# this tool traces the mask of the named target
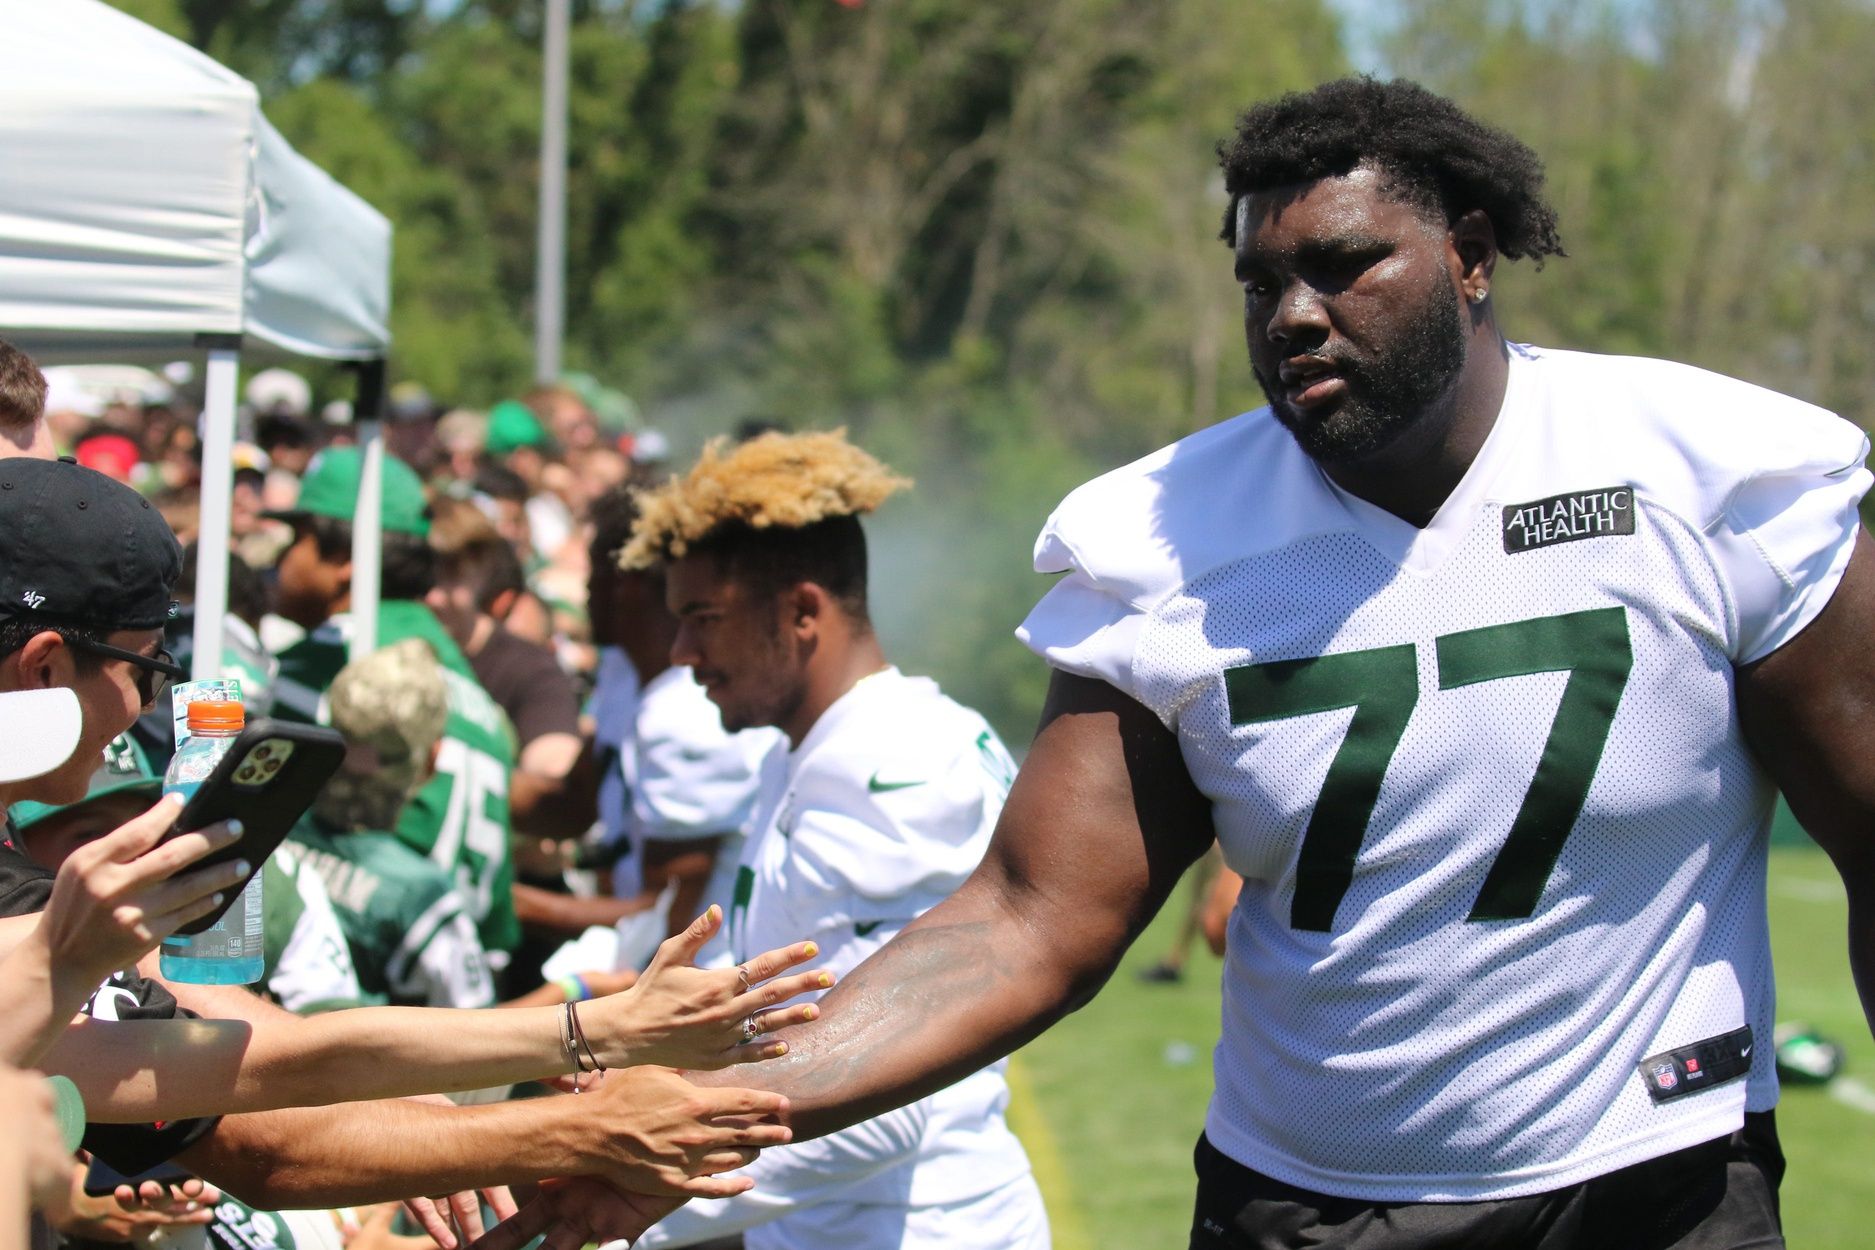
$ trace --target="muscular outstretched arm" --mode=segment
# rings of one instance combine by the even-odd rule
[[[1843,580],[1825,609],[1794,640],[1737,674],[1737,705],[1746,739],[1786,796],[1795,817],[1830,856],[1845,883],[1848,897],[1850,960],[1866,1016],[1875,1030],[1875,550],[1867,533],[1861,533]]]
[[[963,887],[859,966],[821,1001],[822,1020],[781,1034],[792,1046],[788,1056],[737,1076],[788,1095],[798,1137],[824,1134],[926,1095],[1008,1053],[1093,997],[1190,865],[1213,840],[1209,805],[1190,780],[1175,738],[1147,709],[1102,682],[1056,673],[1037,737],[1009,797],[985,860]]]

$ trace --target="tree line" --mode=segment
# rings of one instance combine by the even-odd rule
[[[877,615],[896,652],[1025,740],[1046,675],[1008,635],[1044,584],[1027,569],[1032,536],[1058,495],[1089,475],[1261,401],[1242,356],[1239,295],[1216,235],[1223,203],[1212,148],[1247,103],[1359,68],[1413,77],[1518,134],[1544,155],[1569,254],[1538,273],[1500,270],[1500,314],[1513,337],[1559,346],[1674,357],[1791,392],[1860,420],[1871,390],[1875,228],[1875,80],[1859,62],[1875,41],[1875,11],[1866,0],[1415,0],[1347,10],[1317,0],[743,0],[575,0],[571,53],[567,364],[625,389],[682,450],[747,415],[848,429],[922,486],[878,519]],[[444,400],[485,406],[529,379],[540,70],[540,0],[117,0],[256,81],[271,119],[293,143],[393,219],[393,376],[417,379]]]

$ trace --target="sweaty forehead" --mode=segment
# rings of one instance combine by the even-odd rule
[[[1391,239],[1442,234],[1443,223],[1393,186],[1393,180],[1382,172],[1362,165],[1344,174],[1244,194],[1237,200],[1235,230],[1239,255],[1290,251],[1313,243],[1380,238]]]

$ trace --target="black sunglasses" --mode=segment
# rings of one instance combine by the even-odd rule
[[[145,710],[150,709],[167,689],[172,681],[187,678],[187,671],[177,664],[168,650],[160,649],[151,656],[76,636],[61,635],[69,645],[90,653],[129,662],[139,669],[138,689]]]

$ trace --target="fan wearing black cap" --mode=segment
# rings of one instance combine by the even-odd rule
[[[181,671],[161,649],[162,627],[172,610],[168,591],[180,568],[180,550],[162,518],[138,494],[70,461],[10,457],[0,462],[0,699],[0,807],[28,799],[67,803],[83,797],[102,750]],[[43,913],[37,932],[59,913],[68,878],[129,849],[148,850],[173,822],[178,806],[171,801],[71,858],[59,877],[29,861],[16,845],[10,821],[0,848],[0,914]],[[138,979],[117,977],[124,1015],[174,1016],[177,1004],[161,987]],[[233,832],[220,828],[159,854],[194,858],[230,840]],[[112,971],[134,961],[141,951],[119,952],[77,996],[82,1003]],[[36,1051],[52,1041],[77,1004],[73,1003],[31,1042]],[[240,880],[233,865],[211,870],[212,890],[229,888]],[[33,951],[30,935],[9,956],[9,965]],[[173,1135],[180,1141],[199,1126],[179,1125]],[[166,927],[167,933],[202,911],[197,908]],[[102,1129],[98,1148],[111,1149]]]
[[[87,1012],[111,1028],[80,1020],[65,1030],[43,1060],[83,1089],[92,1122],[85,1147],[130,1175],[172,1156],[238,1195],[270,1207],[377,1201],[578,1172],[706,1196],[740,1191],[745,1182],[715,1178],[761,1146],[787,1140],[786,1128],[752,1121],[777,1116],[786,1100],[754,1091],[702,1091],[660,1067],[612,1072],[589,1097],[495,1107],[458,1109],[396,1101],[314,1109],[310,1104],[492,1085],[559,1074],[569,1066],[556,1008],[456,1013],[444,1029],[428,1011],[379,1008],[302,1020],[233,987],[172,987],[125,971],[92,994]],[[124,731],[176,671],[158,649],[181,554],[165,522],[132,490],[71,462],[14,458],[0,463],[0,692],[43,705],[30,736],[0,704],[0,722],[12,727],[0,755],[24,759],[32,771],[0,773],[0,802],[71,802],[83,797],[104,745]],[[590,1001],[583,1016],[589,1066],[664,1063],[703,1068],[780,1053],[765,1042],[731,1048],[758,1000],[789,998],[823,983],[819,973],[796,974],[743,995],[735,973],[703,973],[669,958],[661,987]],[[0,848],[0,911],[16,917],[44,909],[57,890],[53,873],[28,861],[8,838]],[[808,957],[801,943],[749,964],[756,982]],[[259,1107],[290,1108],[212,1120],[216,1112]],[[185,1020],[176,995],[214,1019]],[[812,1007],[794,1007],[769,1018],[811,1019]],[[699,947],[715,926],[686,936]]]

